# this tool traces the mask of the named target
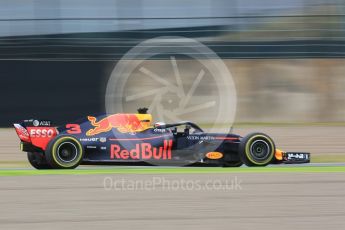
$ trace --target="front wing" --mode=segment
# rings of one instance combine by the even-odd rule
[[[291,164],[298,163],[310,163],[310,153],[302,152],[283,152],[283,163],[289,164],[290,162]]]

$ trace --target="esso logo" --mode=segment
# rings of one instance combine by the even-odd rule
[[[48,137],[52,137],[54,134],[54,130],[52,129],[31,129],[30,132],[30,136],[33,137],[41,137],[43,138]]]

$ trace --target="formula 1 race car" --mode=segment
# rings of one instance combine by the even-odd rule
[[[151,125],[152,116],[147,113],[147,108],[138,109],[138,114],[118,114],[94,116],[89,116],[77,122],[67,124],[60,127],[53,127],[50,121],[31,119],[13,125],[21,141],[21,150],[27,153],[29,162],[37,169],[72,169],[81,164],[111,164],[140,165],[144,164],[153,165],[212,165],[234,167],[238,167],[244,164],[248,166],[265,166],[269,164],[286,163],[310,163],[310,154],[302,152],[284,152],[276,148],[272,139],[264,133],[251,133],[244,137],[230,133],[206,133],[197,125],[189,121],[170,124],[158,123]]]

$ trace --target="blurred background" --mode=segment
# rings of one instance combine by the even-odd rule
[[[1,88],[0,127],[9,127],[13,121],[34,117],[48,119],[60,124],[90,114],[105,111],[104,98],[107,82],[116,64],[128,50],[143,41],[160,36],[180,36],[195,39],[213,50],[224,62],[232,74],[237,90],[237,107],[235,124],[291,124],[308,125],[321,124],[329,128],[325,130],[305,129],[304,137],[319,135],[317,142],[324,139],[323,133],[332,133],[332,153],[342,153],[344,148],[340,134],[345,132],[340,126],[344,126],[345,118],[345,58],[345,2],[340,0],[181,0],[170,1],[150,0],[25,0],[2,0],[0,4],[0,66]],[[162,57],[150,61],[150,69],[159,69],[163,61],[169,61]],[[279,128],[272,132],[278,136],[283,130]],[[292,129],[289,135],[296,133],[296,129]],[[286,135],[279,140],[286,140]],[[291,146],[291,141],[285,144]],[[311,143],[309,147],[316,146]]]
[[[198,40],[217,53],[225,62],[232,74],[235,81],[238,95],[237,122],[345,122],[344,69],[345,39],[345,2],[338,0],[261,0],[184,0],[170,1],[148,0],[101,0],[97,1],[85,0],[5,0],[0,2],[0,65],[1,89],[0,126],[10,126],[13,121],[33,117],[38,117],[52,120],[59,124],[87,114],[104,111],[104,97],[106,83],[117,61],[131,48],[146,39],[161,36],[182,36]]]
[[[0,0],[0,207],[0,229],[127,229],[222,229],[278,229],[344,229],[345,203],[344,184],[345,140],[345,0]],[[266,133],[272,137],[277,147],[281,150],[311,152],[312,165],[274,167],[265,169],[242,169],[227,170],[208,168],[193,170],[186,168],[173,173],[170,168],[153,170],[139,167],[112,168],[84,166],[79,171],[71,172],[41,172],[33,171],[26,154],[19,149],[19,140],[11,123],[31,118],[52,120],[54,125],[61,125],[87,115],[104,112],[108,80],[115,76],[114,71],[121,63],[133,68],[118,75],[114,90],[116,111],[135,112],[137,107],[151,106],[158,94],[160,102],[155,120],[166,119],[159,111],[160,107],[167,116],[178,115],[180,119],[192,120],[208,131],[217,116],[218,128],[230,129],[230,125],[221,123],[232,119],[221,109],[228,108],[234,113],[234,133],[242,135],[257,131]],[[192,39],[211,49],[200,54],[200,60],[194,60],[186,55],[157,55],[147,60],[143,59],[149,52],[128,54],[127,52],[142,42],[162,36],[178,36]],[[237,106],[233,107],[231,81],[214,81],[224,73],[224,69],[216,74],[206,67],[216,63],[212,51],[218,55],[231,75],[236,91]],[[231,186],[231,190],[197,189],[198,185],[208,187],[212,185]],[[190,112],[183,116],[173,109],[180,108]],[[106,188],[107,178],[113,182],[110,190]],[[177,88],[163,95],[163,88]],[[193,92],[192,100],[188,99],[189,92]],[[237,180],[243,187],[237,188]],[[182,82],[177,80],[178,71]],[[127,59],[122,63],[124,54]]]

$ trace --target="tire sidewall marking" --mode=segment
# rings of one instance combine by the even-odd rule
[[[55,141],[52,147],[52,155],[54,162],[55,163],[60,166],[64,168],[73,167],[75,164],[75,162],[79,162],[81,159],[83,154],[83,150],[81,145],[78,140],[72,137],[63,137]],[[57,159],[57,151],[56,153],[57,148],[56,147],[64,141],[66,140],[70,140],[74,141],[77,145],[79,149],[80,153],[78,157],[72,162],[64,164],[60,164],[62,163]]]
[[[257,165],[263,165],[267,164],[272,161],[272,160],[274,156],[274,145],[270,138],[264,135],[254,135],[254,136],[250,138],[247,142],[245,146],[245,154],[250,162]],[[271,149],[270,154],[271,156],[266,160],[262,162],[259,162],[255,161],[250,153],[250,148],[251,144],[253,141],[253,139],[260,138],[260,137],[264,139],[263,141],[267,141],[271,145],[270,148]]]

